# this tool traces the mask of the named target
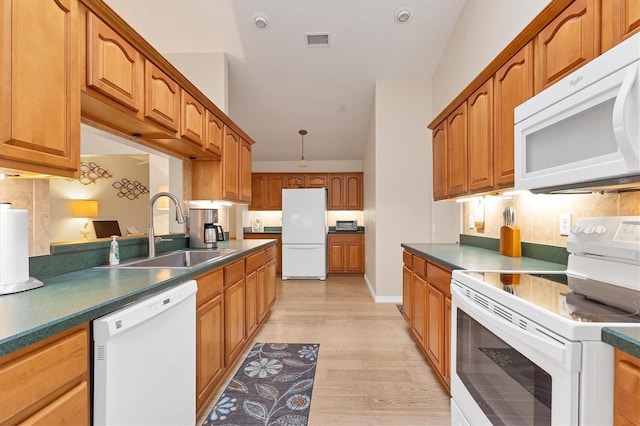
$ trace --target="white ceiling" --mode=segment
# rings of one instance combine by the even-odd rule
[[[253,161],[297,161],[301,153],[301,138],[297,131],[304,128],[309,132],[304,141],[307,161],[336,160],[361,160],[373,105],[375,80],[396,80],[429,79],[438,63],[465,0],[107,0],[108,4],[161,53],[189,53],[226,52],[228,61],[228,90],[229,116],[256,141],[253,151]],[[330,47],[306,47],[305,33],[326,32],[330,34]],[[259,12],[268,18],[269,27],[258,30],[252,19]],[[399,24],[394,19],[398,11],[405,8],[411,11],[409,22]],[[424,117],[426,126],[432,117]]]

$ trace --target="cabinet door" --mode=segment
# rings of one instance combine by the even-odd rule
[[[328,268],[328,272],[340,273],[345,271],[345,246],[343,242],[330,238],[332,237],[330,234],[328,241],[328,259],[329,263]]]
[[[413,274],[411,270],[405,266],[403,266],[402,274],[403,284],[403,315],[409,324],[411,323],[411,319],[412,309],[411,311],[413,297],[412,292],[412,278]]]
[[[278,174],[273,175],[267,175],[266,187],[267,197],[265,205],[265,208],[269,210],[282,210],[282,197],[283,181],[282,176]]]
[[[224,292],[224,303],[225,319],[224,323],[225,329],[225,365],[230,365],[237,356],[239,355],[245,340],[245,281],[244,278],[227,287]]]
[[[286,174],[284,178],[285,180],[284,182],[285,188],[293,189],[298,188],[305,188],[306,180],[304,175]]]
[[[196,315],[197,321],[197,332],[196,373],[197,398],[196,409],[198,410],[207,403],[219,380],[223,372],[224,366],[224,310],[222,293],[217,295],[204,304],[198,307]]]
[[[268,175],[253,173],[251,180],[251,185],[252,199],[248,210],[265,210],[267,205],[267,183]]]
[[[234,201],[239,199],[239,168],[241,139],[236,132],[225,126],[225,136],[223,145],[222,166],[222,197],[226,200]]]
[[[267,290],[266,274],[267,268],[265,264],[256,271],[257,275],[257,295],[256,299],[257,313],[257,320],[260,324],[265,318],[268,311]]]
[[[328,176],[328,197],[327,206],[328,210],[344,210],[344,177],[342,174],[338,175],[333,174]]]
[[[494,118],[495,122],[494,131],[494,161],[495,183],[496,189],[514,187],[514,108],[534,95],[533,94],[533,44],[529,43],[501,67],[495,75],[494,82]]]
[[[447,117],[447,179],[447,191],[449,197],[466,194],[468,190],[467,167],[467,103],[465,102]]]
[[[427,306],[426,302],[427,292],[427,281],[414,273],[412,279],[413,287],[412,285],[413,306],[411,307],[412,315],[412,319],[411,328],[415,337],[421,346],[425,348],[426,326]]]
[[[123,38],[92,13],[88,13],[87,22],[87,64],[86,83],[88,87],[97,91],[134,112],[141,111],[143,100],[143,90],[144,68],[143,59],[139,52]]]
[[[596,31],[595,22],[596,7],[595,0],[575,0],[539,33],[535,40],[535,91],[538,93],[555,82],[594,58],[599,52],[599,31]]]
[[[74,177],[79,167],[80,151],[80,85],[78,41],[79,27],[77,0],[41,1],[0,1],[0,105],[0,166],[41,173],[49,173],[61,176]]]
[[[493,78],[489,80],[468,98],[468,165],[469,189],[471,193],[491,190],[494,186],[494,175],[493,166],[494,160],[493,147]]]
[[[445,297],[442,292],[432,285],[427,285],[427,319],[425,347],[427,354],[441,375],[443,375],[445,367],[444,332],[444,324],[445,308],[444,310]]]
[[[89,424],[89,405],[88,407],[89,394],[88,385],[86,381],[77,385],[50,404],[46,406],[20,424],[27,425],[78,425]]]
[[[145,59],[145,118],[149,119],[173,132],[178,132],[180,121],[181,90],[177,83],[173,80],[159,68],[149,61]]]
[[[601,8],[601,25],[602,29],[601,36],[601,53],[609,49],[640,30],[640,2],[637,0],[608,0],[602,1]]]
[[[203,105],[187,92],[181,89],[181,99],[180,136],[185,139],[195,144],[200,147],[203,147],[206,133],[206,111]]]
[[[362,194],[362,174],[346,174],[344,177],[344,189],[345,193],[344,200],[344,210],[362,210],[363,199]]]
[[[350,273],[364,273],[364,244],[362,240],[360,234],[355,236],[359,239],[357,240],[345,242],[345,272]]]
[[[249,338],[256,330],[258,323],[258,307],[257,309],[258,288],[257,271],[253,271],[245,277],[245,317],[246,337]]]
[[[631,425],[640,425],[640,359],[634,357],[620,350],[616,349],[614,351],[615,364],[614,377],[614,426]]]
[[[246,203],[250,203],[251,201],[251,149],[251,144],[242,139],[239,148],[239,196],[238,201]]]
[[[447,136],[447,124],[445,120],[433,130],[432,139],[432,148],[433,190],[433,196],[434,200],[439,200],[447,198],[447,152],[446,148]]]
[[[224,133],[224,122],[214,114],[207,110],[206,113],[206,129],[205,150],[217,156],[221,156]]]
[[[450,389],[451,383],[451,373],[450,371],[451,363],[451,297],[445,297],[444,322],[444,366],[445,364],[444,373],[444,378],[447,385]]]
[[[305,188],[318,188],[327,187],[327,175],[323,174],[310,174],[306,176]]]
[[[276,270],[277,264],[276,259],[271,259],[266,263],[265,276],[265,291],[266,307],[267,309],[272,306],[276,299]]]

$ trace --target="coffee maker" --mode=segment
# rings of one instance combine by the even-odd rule
[[[218,222],[218,209],[193,208],[189,208],[189,248],[208,248],[210,249],[217,248],[218,234],[218,225],[214,225]]]

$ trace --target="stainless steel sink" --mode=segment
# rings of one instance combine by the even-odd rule
[[[238,251],[234,249],[213,249],[211,250],[186,250],[168,253],[151,258],[147,258],[124,262],[115,267],[128,268],[189,268],[230,255]]]

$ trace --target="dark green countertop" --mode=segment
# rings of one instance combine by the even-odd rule
[[[251,240],[235,240],[219,242],[219,248],[233,248],[239,251],[224,258],[188,269],[178,268],[141,268],[95,267],[43,278],[44,286],[39,288],[19,293],[0,296],[0,356],[7,354],[74,326],[92,320],[119,309],[142,298],[156,293],[191,279],[209,270],[233,261],[276,242],[274,239],[255,239]]]
[[[604,342],[635,357],[640,358],[640,326],[634,327],[621,327],[611,328],[607,327],[603,328],[601,335]]]
[[[402,243],[401,246],[411,252],[433,261],[452,270],[458,269],[505,270],[538,271],[562,271],[566,270],[566,265],[525,257],[521,257],[515,258],[501,255],[496,251],[469,245],[453,244]]]

